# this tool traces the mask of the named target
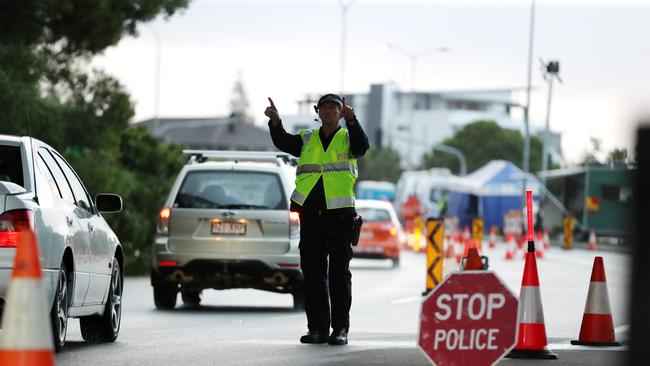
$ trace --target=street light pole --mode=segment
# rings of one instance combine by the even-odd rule
[[[347,28],[347,20],[348,10],[356,0],[349,0],[347,3],[342,0],[338,0],[342,11],[341,36],[340,63],[340,79],[339,86],[340,94],[344,96],[344,78],[346,54]]]
[[[530,100],[532,69],[533,46],[534,38],[535,1],[536,0],[531,0],[531,7],[530,22],[529,41],[528,64],[528,76],[526,92],[526,105],[524,111],[524,133],[525,131],[524,141],[523,162],[522,164],[524,172],[528,173],[530,169],[529,165],[530,155],[530,143],[529,120]],[[525,207],[526,177],[524,174],[524,178],[522,181],[522,207]]]

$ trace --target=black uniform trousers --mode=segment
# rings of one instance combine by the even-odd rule
[[[329,213],[321,211],[317,213],[300,213],[300,247],[301,267],[305,281],[305,307],[308,323],[308,329],[328,334],[330,325],[335,329],[343,328],[349,330],[349,313],[351,305],[351,273],[349,267],[349,263],[352,257],[351,238],[352,223],[354,215],[348,212],[344,213]]]

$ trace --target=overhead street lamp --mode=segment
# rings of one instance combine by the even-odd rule
[[[410,59],[410,81],[409,106],[408,110],[409,112],[409,135],[412,135],[415,104],[416,82],[417,63],[419,58],[435,52],[446,53],[450,52],[447,47],[441,46],[433,47],[417,53],[409,51],[405,49],[387,42],[381,42],[380,47],[385,50],[394,50]],[[408,151],[409,159],[410,164],[411,149],[410,145]]]

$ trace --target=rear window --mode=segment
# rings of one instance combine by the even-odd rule
[[[364,221],[369,222],[373,222],[392,221],[391,216],[388,210],[379,208],[356,208],[357,213],[362,216]]]
[[[0,181],[8,181],[24,187],[22,160],[21,151],[19,146],[0,146]]]
[[[278,175],[273,173],[230,171],[199,171],[188,173],[185,178],[176,197],[174,206],[181,208],[216,208],[251,209],[288,210],[287,201]]]

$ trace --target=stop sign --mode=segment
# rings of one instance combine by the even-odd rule
[[[420,320],[419,346],[433,364],[438,366],[449,365],[493,365],[515,346],[516,339],[518,300],[493,272],[483,271],[454,272],[444,279],[423,302]]]

